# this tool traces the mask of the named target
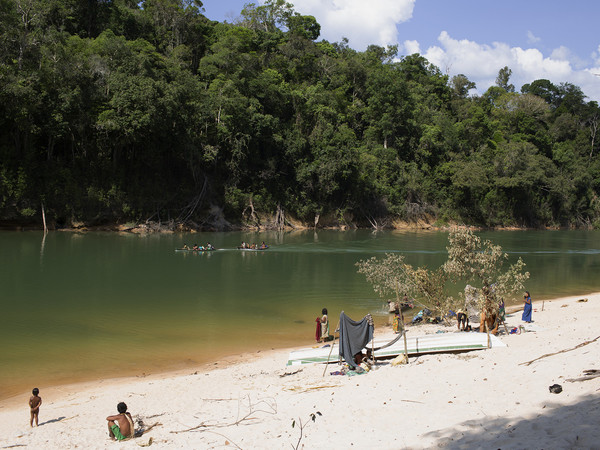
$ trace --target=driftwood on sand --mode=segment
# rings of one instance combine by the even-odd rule
[[[577,378],[566,379],[565,381],[570,382],[578,382],[590,380],[595,378],[600,377],[600,370],[596,369],[589,369],[583,371],[585,375],[581,377]]]
[[[574,347],[573,348],[561,350],[553,353],[543,355],[530,361],[521,363],[518,365],[524,365],[528,366],[534,362],[543,358],[551,356],[570,351],[574,350],[594,342],[600,339],[600,336],[599,336],[595,338],[595,339],[581,343]]]

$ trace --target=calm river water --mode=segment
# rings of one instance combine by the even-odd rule
[[[264,349],[313,344],[315,319],[326,306],[334,328],[341,310],[358,320],[370,311],[381,324],[387,319],[383,300],[377,298],[363,276],[356,272],[355,262],[374,256],[384,256],[386,252],[401,252],[412,265],[438,267],[446,258],[447,233],[441,232],[377,232],[363,230],[278,233],[207,233],[139,236],[127,234],[50,232],[44,240],[41,232],[0,232],[1,287],[0,302],[0,399],[37,387],[82,380],[147,373],[197,366],[219,357]],[[534,300],[600,291],[600,232],[580,231],[497,231],[478,234],[493,241],[510,254],[511,262],[521,255],[531,276],[528,286]],[[219,250],[206,254],[188,254],[173,251],[184,244],[204,244],[209,241]],[[235,249],[242,242],[268,242],[272,247],[264,252],[246,252]]]

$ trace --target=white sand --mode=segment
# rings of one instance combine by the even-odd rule
[[[578,296],[550,301],[534,303],[533,320],[538,331],[500,337],[509,347],[455,354],[440,354],[410,358],[410,365],[393,367],[388,361],[378,365],[377,369],[360,376],[333,376],[328,373],[340,369],[337,365],[327,365],[327,374],[323,377],[324,364],[285,368],[288,351],[259,352],[248,356],[246,361],[199,373],[113,380],[46,390],[40,385],[42,400],[39,428],[29,428],[28,393],[24,393],[21,404],[10,401],[0,403],[0,448],[26,446],[34,448],[137,448],[152,439],[152,448],[239,448],[244,449],[293,448],[300,442],[299,448],[464,448],[523,449],[600,448],[600,378],[579,382],[567,382],[569,378],[581,378],[585,369],[599,369],[600,340],[574,350],[543,358],[529,365],[520,364],[546,354],[574,347],[599,336],[600,294],[587,295],[588,302],[577,302]],[[146,425],[160,424],[135,440],[116,443],[108,440],[105,417],[115,413],[118,401],[125,401],[135,419],[142,419]],[[506,318],[509,329],[520,324],[520,312]],[[412,336],[426,333],[427,325],[408,330]],[[551,394],[548,388],[555,383],[562,385],[563,393]],[[193,431],[182,431],[200,425],[206,425]],[[299,373],[280,377],[299,369]],[[318,413],[315,422],[310,414]]]

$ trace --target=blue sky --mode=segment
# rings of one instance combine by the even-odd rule
[[[600,33],[597,28],[600,15],[600,0],[505,0],[501,2],[487,0],[296,0],[290,2],[300,14],[313,15],[321,25],[321,39],[335,42],[347,37],[352,48],[362,51],[370,44],[384,45],[397,44],[401,55],[420,53],[450,76],[462,73],[477,84],[477,90],[481,93],[493,84],[500,68],[507,66],[513,71],[511,81],[517,88],[536,79],[545,78],[555,83],[570,82],[580,87],[590,100],[600,101],[600,72]],[[240,0],[203,0],[205,14],[209,19],[232,22],[248,1]],[[253,3],[262,4],[264,0],[257,0]]]

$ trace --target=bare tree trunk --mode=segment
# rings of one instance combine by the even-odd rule
[[[41,211],[42,215],[43,223],[44,234],[46,234],[48,231],[46,222],[45,213],[43,202],[41,204]]]
[[[594,116],[590,121],[590,128],[591,144],[591,148],[589,158],[591,160],[593,154],[595,141],[595,136],[597,132],[598,126],[598,117],[599,116],[595,115]]]
[[[283,230],[285,226],[285,214],[283,209],[282,209],[280,204],[278,202],[277,209],[275,220],[276,228],[279,230]]]

